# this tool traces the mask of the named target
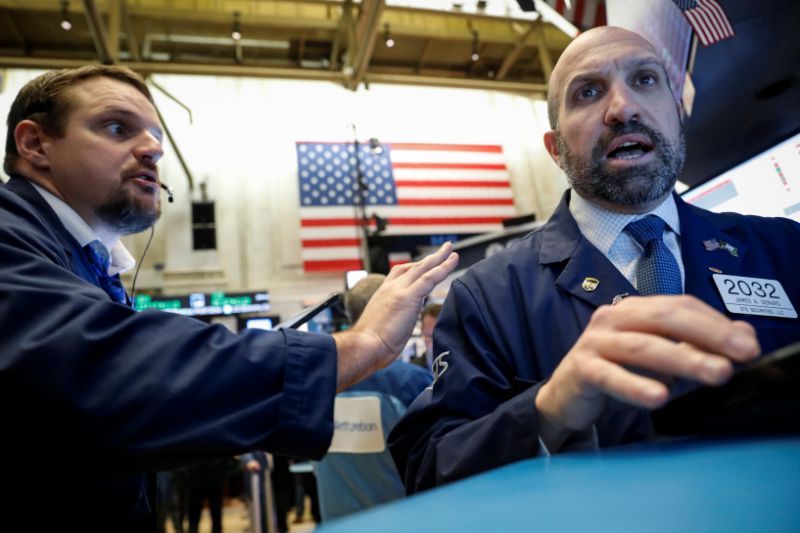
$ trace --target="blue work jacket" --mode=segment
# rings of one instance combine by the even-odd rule
[[[622,295],[637,295],[637,291],[608,259],[582,235],[568,208],[569,190],[548,222],[509,248],[482,261],[454,281],[434,331],[434,354],[439,354],[434,387],[419,396],[390,435],[389,445],[408,492],[425,489],[514,461],[537,455],[540,450],[535,402],[537,392],[582,333],[595,310]],[[800,339],[800,320],[729,314],[711,277],[715,273],[779,280],[797,310],[800,306],[800,278],[797,265],[800,247],[800,225],[788,219],[755,217],[729,213],[717,214],[687,204],[675,196],[681,225],[681,251],[685,272],[685,290],[729,317],[748,321],[755,327],[764,353]],[[655,438],[648,412],[610,399],[595,426],[600,447]],[[724,241],[734,248],[707,250],[702,241]],[[589,433],[574,436],[567,446],[587,442]],[[684,391],[692,385],[681,381],[673,390]],[[594,278],[598,283],[588,291],[585,279]]]

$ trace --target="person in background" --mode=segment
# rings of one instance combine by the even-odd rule
[[[266,478],[269,474],[269,459],[266,453],[261,451],[254,451],[243,454],[239,457],[239,464],[243,471],[243,495],[249,510],[249,515],[253,531],[265,532],[268,530],[267,525],[265,484]],[[278,524],[278,531],[282,533],[287,530],[284,514],[283,529]],[[258,513],[254,513],[254,509],[258,509]]]
[[[159,533],[163,533],[167,530],[166,525],[169,520],[175,533],[184,533],[184,520],[187,508],[186,479],[187,471],[182,469],[180,470],[162,471],[157,473],[157,490],[158,498],[156,506]]]
[[[223,458],[196,464],[188,468],[187,476],[188,510],[189,533],[198,533],[202,512],[205,502],[207,502],[211,521],[211,533],[223,533],[223,523],[222,516],[225,491],[229,477],[236,470],[234,458]]]
[[[800,338],[800,321],[789,312],[783,317],[726,304],[731,286],[740,282],[755,293],[772,286],[775,302],[790,310],[800,305],[800,279],[793,256],[800,245],[800,225],[788,219],[713,213],[687,204],[672,192],[686,154],[680,104],[675,99],[659,54],[643,37],[621,28],[601,27],[580,34],[563,52],[549,79],[548,104],[551,129],[543,138],[552,159],[564,170],[571,186],[549,221],[514,245],[477,264],[453,282],[436,328],[437,371],[434,386],[414,403],[390,436],[390,447],[409,492],[425,489],[525,458],[584,448],[593,448],[654,439],[650,410],[665,404],[671,396],[701,384],[716,385],[728,381],[736,366]]]
[[[433,365],[433,331],[442,308],[442,305],[437,303],[431,303],[424,306],[420,316],[420,323],[421,335],[423,339],[426,350],[422,355],[412,358],[410,362],[417,365],[432,371]]]
[[[4,169],[11,179],[0,187],[0,303],[0,401],[4,431],[0,469],[5,474],[0,509],[25,514],[30,481],[45,476],[54,495],[45,514],[35,511],[40,529],[155,531],[155,472],[257,449],[315,458],[324,455],[333,433],[334,394],[392,362],[411,334],[424,296],[456,266],[457,256],[448,243],[423,260],[394,268],[375,296],[367,318],[348,331],[327,335],[288,331],[246,331],[239,334],[180,315],[150,310],[135,312],[118,275],[136,263],[119,238],[150,228],[160,216],[160,180],[157,163],[163,154],[163,128],[143,78],[123,67],[95,65],[41,74],[21,89],[9,110]],[[56,450],[60,461],[39,473],[18,463],[17,457]]]
[[[317,465],[317,483],[323,521],[339,517],[403,497],[404,493],[403,485],[388,451],[384,450],[379,452],[363,453],[347,452],[329,452]],[[427,370],[405,362],[398,358],[393,363],[364,380],[350,387],[339,395],[341,401],[356,398],[379,398],[380,410],[375,419],[380,419],[383,432],[379,438],[383,440],[407,407],[432,381],[432,374]],[[357,282],[345,295],[344,302],[346,313],[355,327],[370,309],[367,305],[386,280],[386,276],[379,274],[371,274]]]
[[[430,372],[404,362],[396,358],[391,364],[364,380],[346,389],[348,391],[375,391],[387,393],[399,399],[402,404],[407,407],[432,381],[432,376]],[[369,274],[345,293],[344,300],[345,311],[354,328],[365,313],[369,311],[367,305],[387,279],[385,275],[379,274]],[[432,306],[426,306],[426,310],[431,310]]]

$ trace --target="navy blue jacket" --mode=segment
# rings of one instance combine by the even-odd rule
[[[363,391],[368,392],[372,391],[384,393],[395,397],[406,407],[410,405],[423,389],[430,385],[432,381],[432,375],[428,370],[412,364],[404,362],[398,359],[385,368],[376,372],[369,377],[349,387],[346,391]]]
[[[511,247],[475,265],[453,283],[434,332],[434,353],[444,355],[437,382],[416,400],[390,435],[389,445],[409,493],[537,455],[539,449],[535,397],[542,382],[547,379],[583,331],[595,309],[622,294],[637,295],[636,290],[596,247],[583,237],[568,210],[569,191],[547,223]],[[727,274],[780,280],[796,309],[800,309],[800,278],[796,264],[800,247],[800,225],[790,220],[714,213],[688,205],[676,196],[681,225],[681,251],[685,269],[685,290],[729,316],[750,322],[756,329],[764,353],[800,339],[800,320],[728,314],[711,278],[713,267]],[[612,400],[596,425],[600,446],[653,439],[648,412]],[[738,249],[738,257],[724,250],[706,251],[702,241],[712,239],[724,240]],[[600,280],[595,292],[588,292],[581,287],[586,276]]]
[[[16,176],[0,188],[0,414],[4,438],[0,439],[0,468],[5,488],[38,507],[64,501],[61,515],[52,518],[65,530],[73,518],[82,532],[103,513],[107,514],[106,531],[147,531],[153,523],[148,491],[140,472],[175,468],[199,459],[232,455],[254,449],[309,458],[321,458],[330,444],[336,380],[336,350],[331,336],[290,331],[272,332],[249,330],[237,335],[218,325],[211,326],[187,317],[151,310],[140,312],[113,302],[101,288],[77,241],[65,229],[53,211],[26,179]],[[35,481],[49,487],[44,494],[24,485]],[[41,473],[35,470],[40,456],[49,458]],[[0,507],[11,504],[0,496]]]

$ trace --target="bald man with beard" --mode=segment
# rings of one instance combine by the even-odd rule
[[[672,191],[686,155],[681,110],[675,100],[662,61],[653,46],[641,36],[621,28],[603,27],[584,32],[567,47],[554,69],[549,84],[548,105],[551,130],[544,135],[544,143],[553,160],[563,169],[571,186],[548,222],[513,246],[477,264],[454,282],[434,332],[435,383],[414,403],[390,436],[390,448],[409,492],[422,490],[525,458],[583,448],[600,447],[654,439],[649,411],[665,404],[671,396],[701,384],[718,385],[730,379],[736,364],[748,362],[771,350],[800,339],[799,319],[736,313],[727,308],[713,275],[745,277],[759,286],[781,284],[795,309],[800,302],[800,281],[793,261],[786,260],[800,244],[800,225],[787,219],[712,213],[686,204]],[[638,270],[652,243],[641,245],[628,225],[646,217],[657,222],[659,257],[670,263],[671,289],[652,291],[645,271]]]

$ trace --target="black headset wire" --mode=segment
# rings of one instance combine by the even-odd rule
[[[141,266],[150,246],[153,239],[154,234],[154,230],[155,224],[150,229],[150,234],[143,252],[142,253],[138,262],[136,268],[133,278],[131,289],[130,299],[135,308],[135,297],[136,283]]]

